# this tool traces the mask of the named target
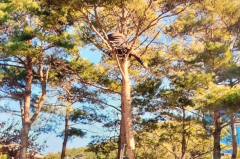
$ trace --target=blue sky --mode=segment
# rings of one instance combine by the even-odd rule
[[[102,54],[100,53],[102,52],[100,52],[96,50],[97,51],[93,51],[89,50],[92,48],[90,47],[89,47],[85,49],[80,49],[80,53],[81,57],[86,58],[84,59],[89,59],[92,63],[96,63],[100,62]]]

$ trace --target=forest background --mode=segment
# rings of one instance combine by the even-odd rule
[[[56,133],[59,139],[63,139],[61,155],[62,159],[69,154],[66,151],[68,141],[97,132],[91,139],[86,153],[91,153],[96,158],[121,158],[127,155],[130,159],[139,158],[145,158],[149,159],[166,158],[186,159],[195,158],[230,158],[234,159],[239,158],[238,148],[237,125],[239,121],[240,90],[239,83],[240,74],[239,59],[239,52],[240,2],[236,0],[133,0],[129,1],[119,0],[66,0],[2,0],[0,4],[0,101],[1,124],[0,135],[0,143],[2,147],[16,143],[20,145],[19,158],[25,159],[29,151],[42,152],[47,146],[46,142],[38,142],[37,138],[43,134]],[[149,68],[145,69],[133,58],[120,59],[115,53],[114,49],[106,35],[115,32],[119,32],[126,35],[131,49],[137,50]],[[82,56],[86,49],[97,55],[102,55],[100,62],[93,63]],[[101,127],[101,131],[86,128],[86,127]],[[64,129],[60,132],[56,131],[59,127]],[[110,50],[112,57],[106,55]]]

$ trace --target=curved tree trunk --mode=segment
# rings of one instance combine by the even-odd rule
[[[232,115],[231,113],[231,128],[232,136],[231,134],[232,138],[232,150],[233,148],[232,157],[231,159],[237,159],[237,137],[236,128],[236,124],[234,120],[235,116],[234,112]]]
[[[135,147],[134,137],[133,132],[133,124],[131,103],[130,88],[130,84],[128,70],[128,61],[127,59],[125,60],[120,60],[120,65],[122,70],[124,74],[124,76],[122,79],[122,88],[121,97],[122,107],[121,112],[123,119],[124,134],[126,138],[127,154],[129,158],[130,159],[134,159]]]
[[[213,135],[214,137],[214,146],[213,155],[213,159],[220,159],[221,157],[221,152],[220,143],[220,139],[221,129],[219,121],[220,117],[220,111],[215,111],[214,114],[214,124],[215,130]]]

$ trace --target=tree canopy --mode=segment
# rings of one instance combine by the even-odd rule
[[[237,145],[237,124],[239,120],[240,89],[239,44],[239,18],[240,2],[236,0],[142,0],[86,0],[82,1],[70,0],[66,1],[60,0],[3,0],[0,4],[0,111],[7,119],[1,119],[0,123],[6,123],[9,114],[17,122],[8,128],[3,124],[0,129],[0,144],[5,145],[11,143],[21,144],[20,159],[25,159],[30,150],[38,151],[46,146],[34,142],[34,135],[52,132],[63,138],[62,159],[68,156],[76,156],[78,152],[67,150],[67,141],[76,137],[84,137],[91,134],[93,139],[82,153],[93,158],[119,158],[127,157],[131,159],[144,158],[152,159],[163,158],[188,159],[201,158],[210,158],[219,159],[230,150],[232,159],[236,159],[239,155]],[[127,38],[128,46],[124,59],[119,57],[116,49],[107,36],[112,33],[120,33]],[[87,48],[97,54],[101,54],[101,61],[96,64],[82,57],[81,51]],[[129,54],[134,50],[147,64],[149,68],[144,68]],[[90,130],[82,129],[83,125],[99,125],[102,129],[93,135]],[[60,155],[49,154],[46,158],[59,158]],[[230,143],[224,142],[226,138],[230,138]],[[57,133],[57,127],[61,127],[61,131]],[[6,128],[12,133],[6,134]]]

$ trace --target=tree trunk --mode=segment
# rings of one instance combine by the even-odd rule
[[[123,114],[120,115],[122,115],[120,123],[120,134],[118,144],[118,159],[122,159],[123,155],[126,155],[126,149],[124,148],[124,144],[126,147],[126,141],[125,130],[124,130],[125,128],[123,124],[124,124],[124,119]],[[122,107],[121,105],[121,109],[123,109]]]
[[[182,154],[181,159],[185,159],[186,149],[186,139],[185,134],[186,136],[185,131],[185,111],[184,107],[182,108],[183,112],[183,119],[182,123],[183,121],[182,125],[183,123],[182,127],[183,131],[182,136]]]
[[[236,124],[234,120],[235,116],[234,112],[232,115],[231,113],[231,124],[232,138],[232,147],[233,151],[232,154],[232,158],[230,159],[237,159],[237,137],[236,128]]]
[[[120,127],[120,133],[118,141],[118,152],[117,159],[122,159],[120,158],[121,156],[121,144],[122,146],[121,139],[121,125]]]
[[[20,150],[18,150],[17,149],[16,154],[14,159],[19,159],[20,155]]]
[[[20,159],[24,159],[28,158],[26,156],[27,150],[28,136],[31,124],[30,117],[29,118],[29,113],[31,98],[31,89],[33,76],[32,69],[32,59],[29,57],[27,57],[27,62],[26,69],[27,73],[26,80],[26,84],[24,100],[24,107],[21,106],[21,111],[22,123],[22,127],[20,136],[21,142],[20,155]]]
[[[131,103],[130,90],[130,84],[128,70],[128,61],[127,59],[125,60],[120,60],[120,65],[122,70],[124,74],[124,76],[122,79],[122,86],[121,97],[122,107],[121,112],[123,121],[124,133],[124,134],[126,138],[127,154],[129,158],[130,159],[134,159],[135,147],[133,131],[133,124]]]
[[[213,155],[213,159],[220,159],[221,157],[220,139],[221,129],[219,121],[220,117],[221,117],[220,112],[221,111],[215,111],[214,114],[214,126],[215,128],[213,136],[214,134],[214,146]]]
[[[65,121],[65,128],[64,139],[62,148],[61,159],[64,159],[65,157],[66,147],[68,139],[68,133],[69,123],[68,125],[69,121],[70,107],[70,103],[68,102],[66,110]]]
[[[28,138],[28,136],[30,128],[30,123],[24,123],[22,128],[20,136],[21,142],[20,141],[21,146],[20,151],[20,159],[26,159],[27,157],[26,158],[27,154]]]

